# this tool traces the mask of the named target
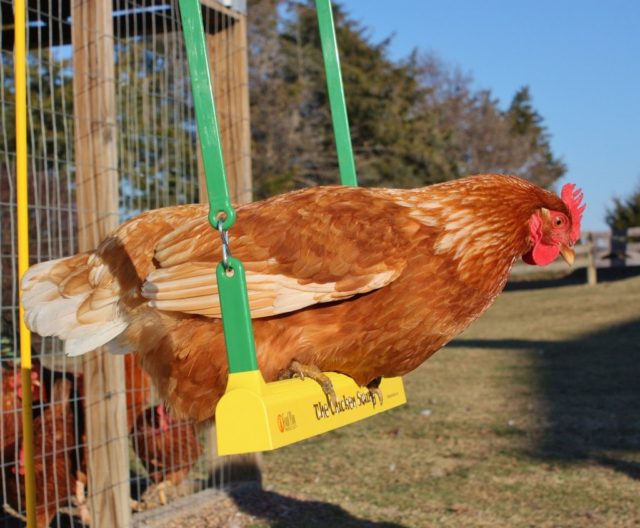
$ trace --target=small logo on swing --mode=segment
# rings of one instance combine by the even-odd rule
[[[279,414],[277,417],[278,429],[282,432],[293,430],[297,427],[296,422],[295,415],[289,411],[285,414]]]

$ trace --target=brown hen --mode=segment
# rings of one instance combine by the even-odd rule
[[[2,449],[11,449],[16,443],[22,435],[22,395],[23,391],[20,367],[12,363],[6,363],[2,369]],[[32,404],[37,405],[47,401],[46,394],[40,382],[40,368],[35,360],[31,374],[31,384]]]
[[[413,190],[315,187],[239,207],[237,221],[230,233],[231,250],[245,264],[259,367],[267,381],[274,380],[294,362],[348,375],[362,386],[382,376],[404,375],[417,367],[485,311],[503,289],[514,261],[522,256],[530,264],[546,265],[561,254],[571,262],[582,214],[581,195],[572,185],[563,188],[562,198],[515,176],[480,175]],[[208,225],[206,206],[192,205],[149,211],[123,224],[94,251],[33,266],[22,279],[28,326],[37,333],[65,338],[67,354],[83,354],[102,344],[135,351],[162,396],[176,413],[201,421],[212,417],[225,386],[228,372],[214,269],[221,256],[220,236]]]
[[[174,420],[167,413],[164,405],[158,405],[141,412],[136,421],[133,436],[133,444],[134,450],[147,470],[153,482],[158,485],[154,491],[158,492],[161,504],[166,504],[165,487],[170,486],[177,487],[184,479],[202,453],[202,448],[197,438],[195,424],[189,420]]]
[[[65,378],[60,378],[53,383],[51,402],[33,421],[34,443],[35,492],[37,501],[36,512],[37,526],[48,526],[60,508],[67,508],[68,500],[77,495],[78,462],[79,456],[74,424],[74,416],[69,400],[73,383]],[[11,508],[18,510],[26,505],[24,478],[24,448],[20,442],[17,458],[8,459],[5,471],[6,493],[5,499]],[[79,513],[84,520],[88,521],[88,512],[83,508]]]

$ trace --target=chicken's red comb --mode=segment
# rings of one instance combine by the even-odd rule
[[[170,428],[170,424],[171,420],[169,415],[167,414],[165,409],[164,404],[160,404],[156,407],[156,411],[159,419],[159,426],[162,432],[167,432]]]
[[[564,202],[570,212],[572,224],[571,237],[575,243],[580,237],[580,226],[583,213],[586,207],[586,204],[581,204],[584,194],[580,189],[576,189],[576,184],[565,184],[562,189],[561,194],[562,201]]]

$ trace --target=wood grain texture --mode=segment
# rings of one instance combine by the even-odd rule
[[[74,0],[72,4],[73,75],[75,127],[76,191],[77,197],[79,246],[81,250],[92,250],[118,223],[117,135],[116,120],[114,53],[112,4],[99,0]],[[84,358],[83,372],[86,401],[86,422],[89,502],[93,526],[129,526],[131,519],[129,503],[129,467],[123,358],[100,349]]]
[[[234,204],[242,204],[250,202],[252,197],[251,147],[248,76],[248,54],[246,28],[246,16],[231,17],[221,20],[226,15],[218,14],[212,17],[213,23],[226,28],[217,32],[215,26],[212,31],[207,33],[206,38],[217,115],[230,196]],[[207,195],[200,149],[198,146],[198,183],[201,203],[206,203]]]

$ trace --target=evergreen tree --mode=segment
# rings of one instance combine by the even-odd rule
[[[254,198],[262,198],[293,189],[297,178],[294,152],[300,140],[297,135],[299,119],[298,108],[298,90],[296,85],[288,81],[284,74],[284,66],[285,58],[280,35],[281,10],[283,6],[283,0],[262,0],[251,3],[248,20],[250,105],[252,137],[252,170],[254,181]]]
[[[72,101],[72,72],[71,59],[59,56],[49,51],[46,63],[33,52],[26,54],[27,66],[28,134],[30,163],[35,163],[38,171],[59,171],[66,185],[72,163],[72,146],[66,140],[73,137],[73,116],[71,106],[63,107],[64,101]],[[12,125],[3,130],[1,135],[0,166],[5,169],[12,167],[14,160],[13,152],[15,148],[15,106],[12,101],[15,96],[14,59],[11,53],[2,52],[0,56],[2,77],[2,122]]]
[[[251,68],[250,67],[255,188],[260,196],[295,187],[338,182],[337,162],[316,13],[314,3],[280,2],[265,0],[252,5],[250,12]],[[422,104],[426,91],[416,77],[415,66],[411,60],[397,64],[387,58],[389,40],[373,45],[361,26],[348,18],[338,5],[334,10],[352,138],[360,183],[368,185],[416,186],[453,177],[452,164],[438,156],[444,138],[439,135],[434,118],[423,113]]]
[[[622,230],[627,228],[640,226],[640,183],[628,198],[623,199],[614,198],[613,208],[607,210],[606,217],[606,221],[611,229]]]
[[[542,117],[533,107],[528,87],[518,91],[508,109],[504,112],[488,90],[473,91],[471,79],[433,57],[414,52],[403,61],[393,61],[388,57],[389,39],[373,44],[365,27],[350,19],[343,7],[334,3],[334,15],[352,138],[359,180],[362,185],[389,186],[420,186],[479,172],[514,173],[548,187],[566,171],[564,164],[553,155]],[[302,186],[338,182],[338,169],[315,6],[310,0],[256,0],[249,11],[251,112],[253,134],[254,181],[258,198]]]
[[[147,209],[152,209],[172,203],[182,204],[193,201],[193,184],[197,181],[196,144],[196,127],[193,115],[193,103],[186,59],[183,53],[177,53],[184,45],[180,34],[165,34],[162,38],[148,37],[118,41],[115,47],[115,74],[117,79],[116,102],[119,147],[118,152],[118,167],[120,175],[120,205],[123,216],[131,217]]]
[[[511,126],[511,133],[518,143],[513,150],[520,155],[514,158],[521,164],[514,172],[527,178],[542,186],[549,186],[566,172],[566,166],[562,161],[554,156],[551,150],[548,133],[540,115],[533,107],[528,87],[524,86],[515,94],[510,107],[505,115]]]

